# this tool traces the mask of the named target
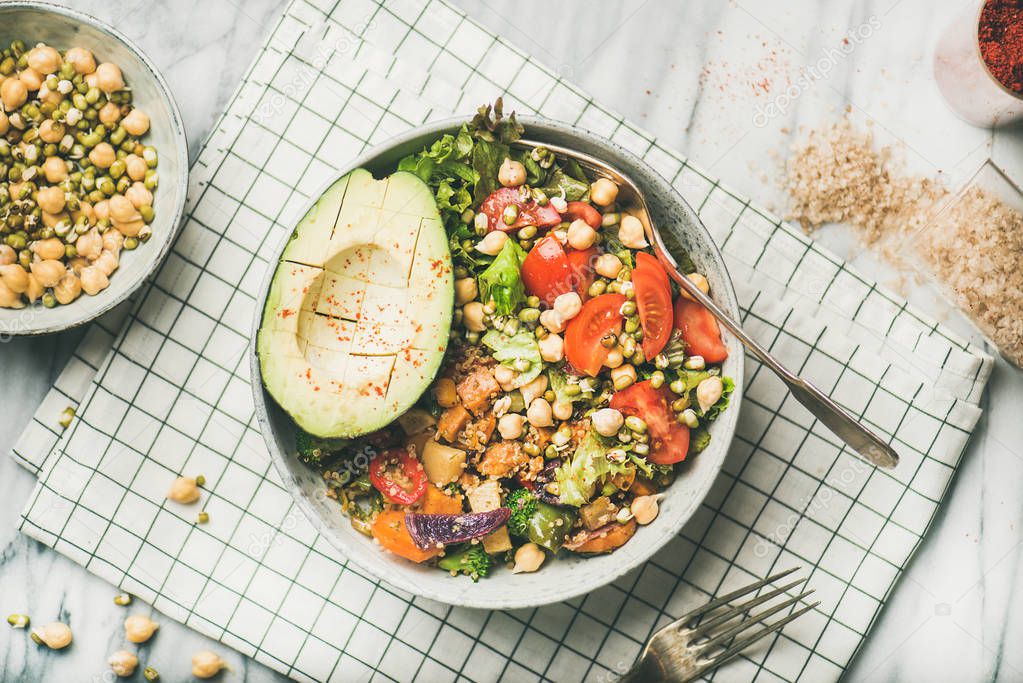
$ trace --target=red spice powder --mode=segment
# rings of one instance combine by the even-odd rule
[[[978,36],[981,55],[994,78],[1007,88],[1018,93],[1023,93],[1023,0],[989,0],[982,9],[978,28]]]

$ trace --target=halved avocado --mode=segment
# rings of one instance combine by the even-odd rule
[[[376,181],[368,171],[359,168],[334,183],[301,221],[284,251],[270,287],[257,340],[262,377],[267,391],[303,430],[320,437],[354,437],[374,431],[394,420],[416,402],[436,374],[446,349],[453,308],[452,266],[446,236],[432,191],[415,175],[402,171]]]

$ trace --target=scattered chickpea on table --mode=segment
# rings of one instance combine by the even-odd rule
[[[122,250],[133,250],[152,236],[150,225],[155,218],[153,190],[159,185],[157,150],[140,142],[150,129],[149,115],[132,105],[132,93],[116,63],[98,63],[92,51],[73,46],[62,55],[56,48],[41,43],[28,50],[24,42],[17,39],[0,52],[0,292],[0,308],[21,308],[39,301],[46,307],[70,304],[83,294],[93,296],[108,288],[111,274],[118,268]]]

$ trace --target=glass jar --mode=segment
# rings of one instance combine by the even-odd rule
[[[991,72],[980,50],[979,30],[981,13],[987,2],[976,2],[969,5],[943,32],[936,46],[934,58],[934,75],[939,89],[954,112],[963,119],[977,127],[992,127],[1006,125],[1023,119],[1023,95],[1004,86]]]

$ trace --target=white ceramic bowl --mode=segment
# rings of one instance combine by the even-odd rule
[[[127,85],[132,89],[133,103],[149,115],[152,129],[143,140],[158,150],[160,185],[154,193],[156,217],[152,225],[153,234],[149,241],[133,251],[122,252],[119,268],[110,276],[110,287],[95,296],[83,295],[69,305],[46,309],[40,303],[21,309],[0,309],[0,335],[8,336],[45,334],[65,330],[87,322],[109,310],[131,295],[155,269],[169,250],[181,220],[187,187],[188,162],[186,137],[179,112],[168,87],[150,60],[131,42],[113,28],[83,13],[43,2],[14,1],[0,3],[0,45],[8,45],[15,39],[24,40],[28,46],[43,42],[61,51],[74,46],[85,47],[94,53],[99,61],[113,62],[121,68]]]
[[[676,480],[667,490],[658,517],[621,548],[608,555],[585,557],[563,553],[533,574],[513,574],[501,566],[474,585],[467,577],[453,577],[432,567],[417,565],[384,551],[370,539],[354,530],[341,512],[336,501],[325,496],[326,485],[314,470],[302,464],[295,455],[293,423],[263,390],[254,342],[250,348],[250,365],[257,415],[276,468],[300,507],[322,535],[345,556],[370,573],[401,590],[453,605],[492,609],[526,608],[567,600],[603,586],[646,561],[678,533],[695,512],[717,476],[734,435],[743,389],[743,348],[733,336],[724,333],[729,353],[723,372],[737,382],[729,409],[711,425],[712,442],[706,450],[680,466]],[[644,189],[653,217],[671,249],[684,248],[708,279],[714,299],[737,320],[739,312],[734,290],[717,247],[690,207],[666,181],[636,157],[609,141],[586,131],[540,118],[520,117],[530,139],[575,149],[603,159],[625,172]],[[368,168],[378,177],[391,173],[400,157],[427,146],[444,133],[456,131],[462,119],[426,125],[381,146],[352,162],[345,172],[358,167]],[[273,271],[271,266],[263,286],[252,335],[254,341]]]

